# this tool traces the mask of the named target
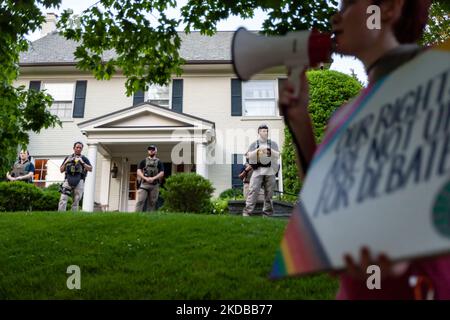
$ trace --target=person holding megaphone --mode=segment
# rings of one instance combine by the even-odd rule
[[[335,51],[341,54],[353,56],[361,60],[365,66],[370,85],[382,78],[421,53],[424,49],[415,44],[421,37],[427,21],[430,1],[426,0],[342,0],[340,10],[332,17],[332,28],[334,36]],[[384,254],[373,260],[369,248],[361,248],[360,263],[350,256],[345,256],[346,270],[340,277],[340,287],[337,299],[422,299],[427,298],[450,299],[450,256],[417,260],[395,265]],[[297,149],[297,155],[300,177],[305,176],[317,146],[314,137],[311,119],[308,113],[309,90],[305,67],[296,80],[300,80],[298,84],[289,79],[280,93],[279,107],[292,133]],[[367,274],[367,266],[373,264],[381,268],[382,290],[371,290],[366,286]],[[381,13],[381,29],[371,29],[367,28],[368,7],[377,4]],[[333,116],[338,118],[340,113],[346,110],[345,105]],[[328,130],[332,129],[333,119],[329,123]]]

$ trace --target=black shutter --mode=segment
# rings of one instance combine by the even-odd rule
[[[281,91],[283,87],[287,80],[286,78],[279,78],[278,81],[278,100],[281,94]]]
[[[87,81],[85,80],[81,80],[83,81],[77,81],[76,84],[74,103],[73,114],[73,118],[83,118],[84,116],[85,105],[86,95]]]
[[[242,87],[241,80],[237,79],[231,79],[231,115],[234,116],[242,116]]]
[[[31,89],[36,91],[40,91],[41,83],[41,81],[30,81],[29,87],[30,91]]]
[[[144,102],[144,92],[143,90],[139,90],[134,94],[133,101],[133,106],[138,104]]]
[[[239,175],[242,171],[244,167],[243,160],[243,155],[241,154],[233,154],[233,160],[231,169],[232,171],[232,188],[242,188],[243,186],[243,182],[239,177]]]
[[[174,79],[172,83],[172,110],[181,113],[183,110],[183,79]]]

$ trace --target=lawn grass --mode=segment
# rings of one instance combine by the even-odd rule
[[[154,213],[150,214],[118,213],[0,213],[0,299],[333,299],[337,289],[337,281],[325,274],[303,278],[290,278],[274,281],[268,279],[277,249],[281,240],[287,220],[187,214]],[[81,290],[69,290],[66,285],[67,277],[66,269],[70,265],[78,265],[81,270]]]

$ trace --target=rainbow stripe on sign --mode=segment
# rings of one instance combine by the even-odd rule
[[[283,239],[280,247],[277,253],[271,276],[271,278],[279,278],[288,275],[301,274],[329,268],[331,266],[328,258],[319,240],[312,227],[301,203],[299,203],[294,209],[289,222]]]

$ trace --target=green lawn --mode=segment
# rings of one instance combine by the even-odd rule
[[[70,213],[55,213],[0,213],[0,299],[333,299],[337,288],[337,281],[326,274],[307,278],[291,278],[275,281],[268,280],[275,253],[282,237],[287,220],[186,214]],[[66,271],[69,265],[78,265],[81,269],[81,290],[69,290],[66,285],[67,276]]]

